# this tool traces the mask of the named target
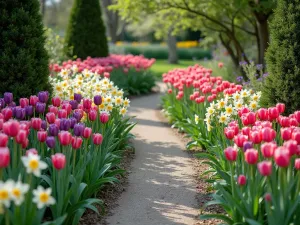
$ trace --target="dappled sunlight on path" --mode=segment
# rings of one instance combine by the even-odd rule
[[[135,158],[131,166],[131,172],[129,178],[129,186],[119,199],[117,208],[113,211],[113,215],[106,220],[111,225],[191,225],[195,224],[199,212],[197,208],[195,183],[193,177],[194,172],[192,168],[192,162],[187,153],[183,151],[184,145],[176,135],[175,136],[167,124],[161,122],[157,116],[157,106],[160,100],[160,94],[153,94],[132,100],[130,115],[137,117],[134,119],[138,124],[133,131],[136,136],[134,143],[136,150]]]

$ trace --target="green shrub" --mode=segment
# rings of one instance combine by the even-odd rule
[[[143,55],[147,58],[164,59],[168,59],[168,50],[166,46],[155,45],[152,45],[148,46],[111,46],[111,53],[126,54],[139,55]],[[212,57],[211,52],[200,48],[178,48],[177,50],[178,58],[181,60],[190,60],[195,59],[193,60],[207,59],[211,59]]]
[[[263,90],[262,103],[267,106],[275,105],[278,101],[286,104],[287,114],[300,109],[300,102],[299,98],[300,94],[300,0],[278,0],[278,5],[275,11],[273,20],[270,24],[271,43],[267,51],[266,57],[267,67],[269,74],[266,80],[266,83]]]
[[[15,99],[26,96],[29,96],[40,91],[45,90],[51,91],[51,87],[48,80],[49,73],[47,52],[44,46],[45,44],[45,39],[41,15],[39,11],[40,9],[38,0],[0,0],[0,89],[2,93],[6,91],[13,92]]]
[[[100,5],[98,0],[75,0],[71,13],[68,27],[66,35],[66,40],[67,46],[72,47],[73,45],[73,56],[75,55],[80,58],[84,59],[89,56],[94,57],[106,57],[108,54],[108,50],[107,39],[105,33],[105,27],[102,19]],[[68,49],[66,49],[66,53],[68,54]]]
[[[115,69],[111,72],[110,77],[110,78],[114,83],[114,84],[125,91],[125,95],[136,95],[147,94],[151,92],[151,90],[155,85],[155,78],[151,73],[149,70],[145,71],[136,71],[135,69],[131,69],[127,72],[129,73],[124,73],[122,69]]]

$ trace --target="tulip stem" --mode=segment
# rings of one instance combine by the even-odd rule
[[[9,225],[10,223],[9,215],[8,208],[5,213],[5,225]]]
[[[73,174],[75,177],[75,168],[76,154],[77,150],[74,150],[73,161]]]

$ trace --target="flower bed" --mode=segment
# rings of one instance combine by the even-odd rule
[[[182,130],[193,139],[186,148],[201,147],[207,150],[203,153],[197,153],[198,157],[204,159],[204,163],[209,165],[212,169],[202,174],[210,177],[206,180],[213,184],[216,191],[213,195],[214,200],[206,204],[206,206],[217,204],[222,206],[227,214],[215,215],[202,215],[201,219],[218,218],[229,224],[249,224],[253,225],[264,224],[297,224],[299,220],[300,180],[299,174],[300,166],[299,156],[300,132],[299,128],[300,118],[300,112],[298,111],[288,116],[282,116],[285,110],[285,106],[279,103],[274,107],[266,109],[259,107],[260,92],[245,89],[241,86],[224,81],[220,78],[212,77],[212,71],[197,65],[186,69],[177,69],[165,74],[163,80],[170,88],[163,100],[164,109],[174,126]]]
[[[52,72],[52,77],[59,73],[59,76],[66,71],[74,70],[75,67],[77,72],[81,73],[88,70],[93,74],[97,74],[103,77],[108,77],[120,88],[124,90],[126,95],[137,95],[142,94],[149,93],[155,85],[155,81],[154,77],[150,74],[149,69],[155,61],[155,59],[148,59],[142,56],[124,55],[110,55],[109,57],[103,58],[90,58],[90,57],[85,60],[78,59],[74,61],[70,60],[62,63],[62,65],[54,64],[49,65]]]
[[[102,102],[106,102],[107,98],[96,95],[91,99],[92,93],[84,99],[82,94],[75,93],[72,100],[67,100],[69,96],[51,98],[52,105],[47,105],[49,96],[47,92],[41,92],[36,96],[28,98],[21,98],[17,107],[13,100],[12,93],[5,93],[4,98],[0,100],[1,109],[0,118],[0,174],[1,178],[0,187],[0,223],[11,224],[77,224],[87,208],[99,213],[96,204],[103,208],[103,201],[94,197],[105,183],[113,183],[118,181],[114,176],[124,171],[118,169],[123,150],[129,147],[126,141],[133,136],[129,133],[134,125],[124,115],[128,106],[124,105],[126,101],[121,94],[116,97],[109,113],[101,108]],[[121,103],[117,104],[117,98],[121,99]]]

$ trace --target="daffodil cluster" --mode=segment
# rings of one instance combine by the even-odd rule
[[[75,64],[70,70],[62,69],[60,73],[55,76],[50,78],[50,81],[54,88],[54,95],[58,96],[65,100],[74,99],[74,94],[81,94],[85,98],[92,98],[96,95],[100,95],[102,98],[102,103],[99,107],[99,110],[102,111],[111,112],[114,108],[118,108],[120,115],[125,115],[129,106],[130,102],[128,98],[124,98],[124,91],[115,86],[113,82],[107,78],[103,78],[98,74],[90,71],[86,69],[79,73],[77,68]]]
[[[222,124],[227,125],[231,121],[237,116],[239,111],[243,108],[247,108],[254,111],[259,108],[259,101],[261,96],[261,92],[255,92],[252,90],[248,90],[244,89],[231,95],[225,95],[222,99],[212,102],[206,110],[206,116],[204,120],[206,123],[207,130],[210,132],[214,125],[220,125]],[[197,115],[195,115],[195,123],[198,123],[199,119]]]

